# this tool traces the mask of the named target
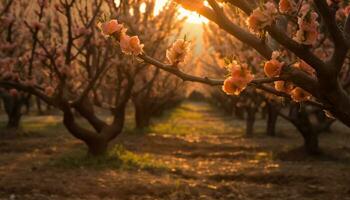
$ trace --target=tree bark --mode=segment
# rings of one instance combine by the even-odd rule
[[[143,109],[142,106],[136,105],[135,106],[135,118],[136,128],[141,130],[145,128],[149,127],[150,123],[150,118],[151,118],[150,114]]]
[[[291,110],[290,116],[292,117],[292,122],[301,134],[304,140],[304,148],[306,152],[307,153],[311,155],[316,155],[320,153],[318,137],[318,135],[313,126],[309,118],[308,113],[302,108],[298,109],[298,105],[292,105]]]
[[[235,106],[234,109],[234,113],[235,117],[236,117],[240,120],[244,120],[244,109],[241,107]]]
[[[87,142],[84,141],[88,147],[88,155],[94,157],[103,156],[107,154],[108,145],[108,141],[107,141],[103,139],[98,139],[96,140],[95,140]]]
[[[44,113],[42,107],[42,103],[40,99],[41,98],[35,97],[37,108],[39,116],[40,115],[42,115]]]
[[[304,147],[307,153],[311,154],[312,155],[316,155],[320,153],[319,144],[318,135],[314,131],[310,131],[308,132],[302,132],[302,133],[304,140]]]
[[[23,103],[23,99],[20,97],[14,97],[4,94],[6,95],[2,95],[4,105],[6,113],[8,118],[8,122],[7,123],[6,128],[11,129],[17,129],[19,128],[22,115],[21,110],[22,112]]]
[[[278,117],[278,111],[274,104],[272,103],[267,103],[267,111],[268,117],[267,121],[266,134],[270,136],[276,136],[276,125]]]
[[[19,128],[22,114],[21,113],[21,106],[16,106],[16,109],[15,107],[9,115],[8,113],[8,122],[6,127],[9,129],[17,129]]]
[[[249,137],[253,136],[254,132],[254,127],[255,119],[256,109],[254,108],[247,108],[247,112],[246,125],[246,136]]]

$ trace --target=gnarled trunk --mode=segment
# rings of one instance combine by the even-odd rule
[[[108,146],[108,141],[102,138],[101,139],[97,139],[90,141],[84,141],[88,147],[88,155],[93,157],[102,156],[107,154]]]
[[[78,124],[75,119],[76,117],[66,102],[62,102],[62,110],[64,114],[63,117],[63,122],[68,131],[75,137],[80,140],[84,142],[87,146],[88,148],[88,155],[95,156],[100,156],[106,154],[108,146],[108,142],[109,140],[100,133],[96,131],[90,130],[83,127]],[[77,107],[82,109],[78,109],[83,113],[83,117],[91,114],[91,117],[93,117],[92,113],[87,112],[83,107]],[[102,131],[102,127],[99,127],[99,130]],[[97,129],[95,124],[94,128]],[[90,123],[92,124],[90,119]],[[103,126],[105,125],[100,125]]]

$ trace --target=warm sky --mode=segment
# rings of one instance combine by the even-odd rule
[[[194,44],[195,53],[197,54],[201,52],[202,50],[202,42],[203,44],[202,38],[203,30],[201,24],[203,23],[207,23],[208,21],[206,18],[202,17],[196,13],[195,12],[191,12],[184,9],[179,6],[179,10],[180,14],[179,18],[187,17],[187,24],[186,22],[184,27],[183,34],[184,35],[185,35],[191,40],[193,40]],[[164,6],[167,2],[172,0],[155,0],[156,4],[155,13],[158,13]],[[118,1],[120,0],[115,0],[116,3],[120,2]],[[197,31],[192,31],[195,30]]]
[[[202,17],[194,12],[192,12],[188,11],[183,8],[179,7],[179,10],[180,14],[179,18],[187,17],[187,22],[190,23],[199,24],[208,22],[208,20],[206,18]],[[156,5],[155,12],[158,13],[168,1],[172,1],[170,0],[156,0]],[[116,3],[120,2],[118,1],[120,0],[115,0]]]
[[[179,6],[179,10],[180,14],[179,18],[187,17],[187,22],[184,27],[183,34],[187,36],[189,39],[193,41],[193,47],[195,51],[195,54],[199,54],[202,50],[203,43],[202,38],[203,30],[201,24],[203,23],[207,23],[208,21],[206,18],[202,17],[196,13],[195,12],[191,12]],[[156,6],[155,10],[156,14],[159,10],[161,10],[164,5],[171,0],[156,0]],[[197,31],[192,31],[195,30]]]
[[[180,7],[179,10],[180,14],[180,18],[187,17],[187,22],[190,23],[194,23],[199,24],[204,22],[205,24],[207,21],[207,19],[197,14],[198,13],[188,11],[183,8]],[[156,0],[156,12],[162,8],[169,0]]]

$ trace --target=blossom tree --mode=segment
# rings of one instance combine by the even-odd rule
[[[276,82],[277,85],[288,83],[292,83],[293,87],[290,91],[281,91],[280,87],[276,86],[276,92],[283,92],[289,94],[296,102],[311,101],[318,104],[331,113],[345,124],[349,125],[349,110],[344,109],[350,101],[347,93],[343,86],[344,82],[341,77],[346,66],[346,58],[348,47],[348,18],[346,12],[346,2],[338,1],[279,1],[277,5],[274,1],[268,1],[260,4],[253,1],[244,2],[240,1],[224,1],[229,5],[241,10],[243,17],[247,18],[248,30],[230,20],[220,4],[214,0],[210,0],[208,7],[201,1],[177,1],[188,9],[195,10],[215,23],[221,28],[241,41],[257,50],[268,62],[265,63],[264,70],[270,81]],[[276,43],[280,45],[281,51],[286,51],[290,54],[294,55],[295,59],[289,60],[277,53],[268,41],[269,38],[273,39]],[[279,24],[282,20],[287,23],[287,32],[284,31]],[[260,81],[254,80],[250,84],[255,84]],[[284,82],[277,82],[276,79],[278,79]],[[337,24],[343,24],[342,28]]]
[[[24,67],[32,68],[33,64],[33,54],[27,53],[26,55],[26,50],[18,48],[21,43],[28,35],[19,33],[16,30],[20,29],[23,24],[21,24],[14,19],[24,17],[24,13],[16,12],[17,9],[27,7],[29,3],[15,1],[9,0],[11,1],[3,1],[2,4],[0,18],[1,23],[0,26],[1,30],[0,35],[1,35],[0,42],[0,66],[1,64],[0,72],[5,80],[19,80],[19,70]],[[12,129],[18,129],[22,115],[22,107],[30,100],[30,95],[19,91],[13,88],[3,87],[0,90],[0,97],[2,98],[8,119],[7,128]],[[41,5],[35,17],[39,18],[41,20],[44,10],[44,5]],[[32,52],[35,50],[35,43],[26,48]],[[15,70],[10,70],[15,63],[16,65]],[[17,62],[17,57],[22,57],[21,61]],[[26,83],[30,84],[34,81],[32,79]]]
[[[39,13],[38,9],[46,8],[41,21],[36,17],[27,17],[23,22],[19,21],[26,29],[18,34],[23,37],[22,45],[30,47],[28,52],[32,61],[32,68],[29,61],[29,65],[19,68],[22,58],[17,61],[19,62],[4,69],[12,73],[17,73],[18,78],[14,79],[2,74],[0,84],[1,86],[15,89],[38,97],[48,104],[59,109],[63,112],[63,123],[72,135],[86,143],[91,155],[98,155],[105,152],[109,141],[121,133],[123,127],[125,108],[131,94],[133,82],[131,75],[124,69],[124,65],[115,70],[117,64],[111,59],[118,55],[116,51],[109,51],[112,47],[96,30],[97,17],[101,14],[101,9],[104,5],[103,1],[97,0],[89,2],[81,1],[60,1],[50,4],[46,0],[31,4],[29,13]],[[117,72],[114,86],[116,93],[113,105],[108,105],[114,119],[111,124],[104,121],[97,116],[90,100],[95,96],[90,92],[97,87],[101,88],[98,84],[109,70]],[[77,119],[73,112],[77,112],[90,124],[93,129],[86,129]],[[16,12],[23,13],[20,9]],[[29,32],[29,37],[24,34]]]
[[[241,78],[238,86],[242,89],[249,85],[254,85],[259,88],[277,95],[285,94],[290,95],[297,102],[311,101],[328,111],[334,116],[345,124],[350,126],[350,113],[349,109],[350,100],[341,77],[343,71],[349,44],[349,19],[344,11],[347,2],[337,1],[278,1],[280,2],[269,1],[265,3],[250,1],[230,1],[218,2],[214,0],[209,0],[207,5],[201,0],[190,1],[182,0],[176,1],[187,9],[195,11],[206,17],[227,32],[239,40],[255,49],[266,61],[264,68],[267,78],[261,79],[252,79],[251,72],[243,70],[242,74],[234,73],[226,80],[224,86],[228,89],[233,89],[231,85],[237,85],[236,79]],[[179,68],[175,67],[178,63],[173,60],[166,64],[152,58],[143,52],[138,52],[137,56],[145,61],[176,75],[185,80],[201,82],[212,85],[220,85],[224,81],[210,79],[206,77],[198,77],[183,73]],[[222,2],[240,10],[247,21],[249,29],[240,26],[229,19],[222,7]],[[282,49],[275,51],[267,41],[271,37]],[[287,21],[287,32],[278,25],[280,21]],[[294,60],[284,59],[284,52],[294,55]],[[264,85],[276,81],[276,89]],[[289,91],[284,90],[285,84],[291,84],[293,88]],[[179,60],[185,51],[185,48],[177,52]],[[123,43],[123,37],[115,37],[119,40]],[[339,13],[343,12],[344,17],[338,17]],[[228,92],[236,93],[232,90]],[[340,28],[339,24],[343,24]]]
[[[261,90],[254,90],[250,87],[242,92],[235,104],[243,106],[247,112],[247,130],[251,130],[253,119],[255,114],[261,106],[261,102],[265,101],[267,112],[267,126],[266,133],[269,135],[274,136],[276,127],[277,117],[281,116],[285,119],[293,124],[297,128],[304,139],[304,145],[307,152],[313,153],[318,152],[318,133],[328,128],[334,120],[326,117],[321,108],[309,105],[310,102],[306,102],[306,104],[298,105],[294,103],[290,103],[291,96],[296,101],[297,101],[293,91],[290,98],[287,94],[286,97],[277,97]],[[263,77],[265,73],[268,77],[274,77],[274,73],[276,73],[274,66],[279,66],[279,61],[274,59],[265,63],[262,62],[263,59],[251,48],[228,34],[222,30],[218,31],[216,25],[209,23],[205,32],[206,43],[216,51],[220,56],[226,60],[234,59],[236,62],[248,64],[250,69],[253,71],[256,77]],[[244,27],[248,27],[247,26],[240,16],[240,12],[232,12],[228,14],[231,20],[232,20]],[[317,113],[320,120],[319,122],[313,124],[310,118]],[[282,81],[277,81],[273,86],[278,90],[285,83]],[[273,48],[279,48],[272,39],[267,41]],[[218,69],[220,63],[218,60],[216,64],[211,64],[211,68]],[[305,62],[295,66],[304,69],[308,69],[308,66],[304,66]],[[283,58],[292,60],[294,58],[291,55],[287,54]],[[286,107],[289,107],[289,112],[285,114]],[[289,84],[290,89],[293,90],[292,84]],[[313,71],[309,70],[312,76]],[[223,9],[228,9],[226,5]],[[274,57],[279,57],[279,55],[274,55]],[[228,54],[230,56],[225,58]]]
[[[243,28],[229,19],[219,3],[213,0],[208,1],[209,5],[205,5],[203,1],[197,0],[195,1],[176,1],[188,9],[193,10],[206,17],[216,24],[221,28],[244,43],[252,47],[268,61],[265,65],[264,71],[269,78],[252,80],[249,84],[262,88],[277,95],[282,92],[292,96],[297,101],[312,101],[327,110],[346,125],[350,125],[349,115],[349,111],[345,109],[350,102],[348,95],[344,87],[344,82],[342,78],[343,71],[346,71],[347,67],[345,64],[348,47],[348,18],[343,7],[347,6],[345,2],[333,1],[289,1],[292,9],[291,14],[282,14],[285,12],[284,1],[280,1],[279,5],[269,1],[261,5],[254,2],[228,1],[224,2],[241,10],[243,17],[246,17],[249,29]],[[213,85],[222,83],[221,81],[185,75],[179,70],[173,70],[171,65],[166,65],[148,57],[147,55],[141,55],[142,58],[187,80],[202,82]],[[295,56],[295,60],[282,60],[285,58],[275,51],[267,41],[270,37],[285,51]],[[263,84],[282,80],[276,84],[292,83],[293,88],[290,92],[286,91],[279,91],[272,88],[266,88]],[[278,24],[279,21],[287,21],[288,30],[286,33]],[[345,17],[337,17],[342,11]],[[344,24],[342,29],[337,24]],[[294,63],[301,63],[297,68]],[[322,20],[322,24],[318,23]]]
[[[208,66],[203,71],[207,72],[206,75],[209,76],[216,72],[216,77],[224,77],[227,73],[227,71],[231,71],[231,74],[238,73],[248,70],[254,72],[255,76],[262,76],[262,71],[260,65],[262,58],[255,53],[253,49],[221,30],[218,31],[216,25],[212,23],[205,25],[204,38],[207,49],[211,48],[214,53],[210,52],[204,52],[208,56],[212,56],[211,63],[205,62]],[[239,79],[235,80],[233,79],[240,76],[231,76],[224,82],[226,82],[222,88],[227,95],[223,99],[229,102],[228,98],[233,98],[231,105],[237,112],[244,112],[246,121],[246,135],[249,136],[253,135],[254,125],[256,115],[261,108],[264,98],[263,94],[255,88],[248,88],[244,90],[242,86],[246,84],[245,82]],[[238,23],[244,24],[241,19],[238,13],[231,13],[230,18]],[[242,67],[237,65],[238,63],[242,63],[243,70],[238,68]],[[233,80],[233,84],[228,84],[226,83]],[[231,94],[240,94],[239,96]],[[253,78],[252,76],[248,81]],[[216,94],[217,97],[220,94]]]
[[[186,41],[180,40],[176,42],[176,48],[170,48],[167,53],[168,62],[155,59],[141,51],[134,53],[139,58],[159,68],[176,75],[184,80],[198,82],[213,85],[222,85],[225,92],[230,95],[238,95],[248,86],[253,86],[275,95],[289,97],[297,103],[309,103],[319,107],[345,124],[350,127],[350,100],[346,87],[348,78],[347,54],[350,43],[349,35],[350,31],[350,21],[347,10],[347,1],[306,0],[256,1],[239,1],[231,0],[223,1],[209,0],[205,2],[201,0],[188,1],[184,0],[175,0],[186,9],[197,12],[210,20],[220,28],[240,41],[256,50],[266,61],[263,68],[266,78],[255,77],[250,69],[246,68],[244,63],[236,63],[230,67],[230,76],[224,80],[196,76],[183,72],[179,66],[186,56]],[[228,12],[236,12],[239,10],[241,16],[246,22],[246,26],[238,23],[228,17]],[[124,43],[129,37],[120,31],[112,34],[115,39],[120,42],[122,50]],[[230,9],[222,8],[227,4]],[[274,87],[269,86],[274,82]]]
[[[141,13],[134,13],[132,20],[126,20],[122,21],[125,27],[131,33],[139,36],[141,40],[145,41],[145,46],[144,50],[150,53],[153,57],[164,60],[165,56],[163,53],[167,48],[170,42],[169,36],[177,37],[181,33],[184,20],[178,20],[177,8],[173,5],[169,4],[164,5],[164,9],[157,14],[155,10],[155,1],[136,0],[131,1],[122,1],[119,6],[121,10],[118,16],[123,15],[127,16],[129,13],[121,14],[124,13],[123,8],[133,9]],[[164,72],[156,68],[147,67],[148,63],[141,63],[135,62],[135,65],[139,65],[140,70],[135,78],[135,85],[132,94],[132,100],[135,110],[135,120],[136,128],[143,129],[149,126],[151,118],[161,113],[163,110],[168,109],[175,105],[183,96],[184,84],[173,75]],[[111,4],[112,8],[117,9],[116,4]]]
[[[172,12],[168,12],[171,8],[165,10],[156,16],[151,14],[151,10],[142,13],[142,1],[138,1],[138,9],[127,3],[118,6],[112,1],[95,0],[91,1],[75,0],[56,1],[50,3],[45,0],[39,0],[35,3],[29,2],[31,6],[25,6],[6,12],[13,13],[29,13],[34,14],[25,18],[16,18],[16,23],[20,24],[14,37],[20,40],[23,52],[13,63],[1,67],[0,86],[7,88],[11,91],[17,91],[36,96],[49,105],[58,109],[63,112],[63,124],[72,135],[86,144],[90,155],[100,155],[106,152],[109,142],[118,136],[122,132],[125,120],[125,110],[134,92],[134,87],[138,82],[138,77],[148,64],[143,64],[136,61],[135,56],[143,52],[143,46],[137,36],[127,36],[126,33],[133,33],[133,31],[144,32],[144,30],[132,28],[148,28],[142,27],[128,26],[128,30],[116,20],[104,23],[99,23],[101,19],[108,15],[115,13],[122,17],[121,21],[130,22],[139,14],[145,19],[145,23],[152,21],[159,27],[163,22],[155,18],[161,17],[164,21],[163,26],[170,26],[165,22],[171,18],[176,10],[172,8]],[[143,39],[150,41],[161,40],[169,33],[155,34],[146,31]],[[114,48],[115,44],[109,35],[116,32],[121,33],[123,40],[120,49]],[[111,113],[111,123],[95,112],[96,106],[106,110]],[[159,43],[165,50],[167,42],[164,40]],[[88,122],[89,128],[81,121]],[[6,38],[4,34],[1,39]],[[22,3],[27,1],[17,1]],[[75,113],[79,114],[79,119]]]

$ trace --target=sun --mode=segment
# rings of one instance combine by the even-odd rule
[[[179,7],[179,18],[181,18],[181,19],[185,17],[188,18],[185,20],[189,23],[200,24],[204,23],[208,23],[208,19],[207,19],[204,17],[195,12],[192,12],[185,9],[181,7]]]
[[[209,20],[206,18],[198,14],[199,13],[189,11],[181,7],[179,7],[179,14],[178,18],[180,19],[187,18],[186,21],[187,23],[200,24],[204,23],[208,23]],[[162,10],[164,6],[168,3],[167,0],[154,0],[156,1],[155,8],[155,15],[156,15]],[[120,0],[114,0],[114,2],[118,5],[120,4]],[[141,11],[145,9],[141,7]]]
[[[191,23],[197,24],[208,23],[208,19],[204,18],[206,17],[201,16],[195,12],[192,12],[185,9],[181,7],[179,7],[179,14],[178,18],[181,19],[185,18],[184,17],[188,18],[186,20],[186,22]],[[156,0],[155,11],[155,13],[159,13],[160,10],[166,5],[167,1],[165,0]]]

